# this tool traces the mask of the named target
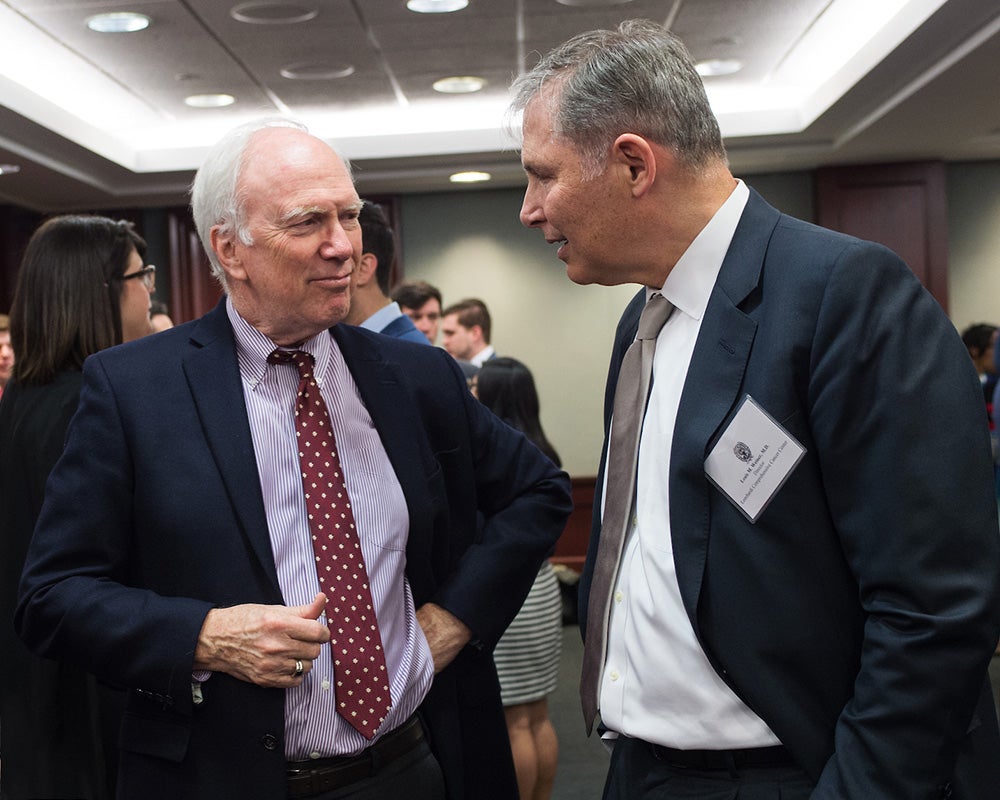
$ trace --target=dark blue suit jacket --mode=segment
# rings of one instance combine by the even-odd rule
[[[202,319],[92,357],[85,366],[80,408],[71,427],[66,450],[53,472],[23,578],[16,623],[25,642],[39,654],[76,661],[97,676],[131,690],[123,727],[119,798],[284,797],[284,694],[217,673],[203,686],[204,702],[194,706],[190,688],[193,652],[204,617],[212,607],[246,603],[282,603],[267,527],[231,328],[222,304]],[[507,800],[517,794],[490,649],[521,605],[543,558],[550,552],[570,510],[568,480],[525,439],[492,416],[470,394],[449,354],[347,326],[332,329],[403,488],[410,516],[406,571],[417,605],[434,600],[469,625],[483,646],[466,648],[435,680],[422,710],[452,798]]]
[[[816,800],[893,800],[935,797],[953,787],[956,797],[985,798],[997,792],[1000,757],[992,708],[981,703],[982,719],[973,714],[1000,629],[1000,543],[981,390],[964,347],[950,322],[905,264],[887,249],[783,216],[752,192],[711,295],[687,375],[675,425],[669,478],[671,536],[680,590],[693,628],[719,675],[771,728],[817,783]],[[704,460],[747,393],[807,448],[805,456],[754,525],[705,477]],[[607,387],[605,417],[609,420],[621,358],[633,339],[644,298],[642,290],[626,310],[617,333]],[[599,531],[599,506],[581,586],[582,630]],[[969,727],[976,728],[978,757],[967,760]]]
[[[410,318],[404,314],[394,319],[379,332],[385,335],[421,344],[430,344],[426,336],[417,329]]]

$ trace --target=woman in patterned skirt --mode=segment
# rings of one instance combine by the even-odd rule
[[[545,560],[521,609],[496,646],[494,657],[500,680],[502,698],[518,781],[521,800],[549,800],[553,786],[558,756],[558,740],[548,714],[547,697],[556,687],[561,644],[562,606],[558,582],[549,562]],[[494,358],[486,361],[473,381],[473,391],[481,402],[507,423],[522,432],[544,453],[558,465],[561,460],[543,432],[539,418],[539,400],[532,375],[525,365],[513,358]]]

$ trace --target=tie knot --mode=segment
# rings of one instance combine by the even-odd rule
[[[305,378],[311,375],[314,362],[313,356],[305,351],[299,350],[292,351],[276,349],[267,358],[268,362],[272,364],[294,364],[300,373],[300,377]]]
[[[673,305],[661,294],[657,293],[648,300],[640,316],[636,338],[640,340],[655,339],[659,333],[673,309]]]

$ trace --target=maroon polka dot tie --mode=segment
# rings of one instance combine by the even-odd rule
[[[328,598],[326,612],[335,669],[335,693],[337,712],[353,727],[368,739],[372,738],[392,706],[385,660],[362,552],[326,406],[313,375],[313,357],[303,351],[275,351],[268,357],[270,363],[294,363],[300,376],[295,416],[304,493],[320,588]]]

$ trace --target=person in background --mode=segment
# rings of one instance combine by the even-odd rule
[[[442,296],[440,291],[432,285],[424,281],[403,282],[391,292],[391,298],[411,320],[420,332],[424,334],[431,345],[436,344],[442,308]]]
[[[221,798],[510,799],[517,788],[491,649],[521,605],[544,558],[551,552],[571,509],[570,480],[519,433],[504,425],[472,398],[454,360],[440,350],[341,324],[350,307],[351,275],[362,255],[359,198],[347,165],[327,143],[288,119],[254,120],[229,132],[209,151],[192,184],[192,213],[214,274],[226,292],[217,307],[199,319],[87,359],[80,401],[61,460],[52,472],[22,578],[14,626],[36,653],[77,663],[129,690],[121,732],[118,800],[217,800]]]
[[[15,358],[10,336],[10,322],[8,314],[0,314],[0,398],[11,376]]]
[[[580,583],[581,628],[585,638],[580,694],[588,733],[597,719],[612,749],[605,800],[744,797],[792,800],[985,800],[1000,788],[1000,739],[985,671],[1000,634],[1000,540],[981,387],[953,324],[903,261],[886,248],[784,216],[733,175],[705,87],[684,45],[660,24],[631,19],[614,30],[583,32],[554,49],[514,83],[512,111],[522,112],[522,162],[528,179],[520,219],[552,244],[576,284],[639,285],[616,332],[605,396],[605,443],[598,477],[592,537]]]
[[[491,316],[484,302],[475,298],[468,298],[451,305],[442,312],[441,330],[443,347],[457,360],[468,362],[478,368],[486,361],[496,355],[491,343]]]
[[[363,253],[351,276],[351,306],[344,323],[358,326],[390,336],[422,344],[427,342],[426,336],[416,328],[410,318],[400,310],[400,306],[388,297],[388,292],[395,251],[394,233],[381,206],[364,200],[358,219],[361,226]]]
[[[153,331],[158,332],[174,327],[174,323],[169,313],[167,305],[163,301],[153,300],[150,307],[150,318]]]
[[[991,324],[980,323],[968,326],[962,333],[961,337],[972,360],[980,380],[983,390],[989,424],[991,432],[995,429],[993,414],[993,397],[998,377],[995,355],[998,327]]]
[[[562,638],[562,602],[558,582],[550,562],[546,560],[542,564],[534,583],[520,610],[497,644],[494,653],[501,686],[501,693],[521,800],[548,800],[552,792],[558,760],[558,737],[549,716],[547,697],[556,689]],[[520,431],[557,465],[561,464],[558,454],[545,435],[539,417],[539,400],[532,374],[524,364],[512,358],[498,357],[485,362],[472,382],[473,393],[479,401],[510,426]]]
[[[106,348],[150,334],[149,308],[155,273],[143,264],[146,244],[129,223],[96,216],[61,216],[45,221],[31,237],[20,266],[11,315],[11,334],[18,357],[0,408],[0,577],[0,675],[0,787],[8,800],[35,798],[109,798],[113,796],[121,696],[117,691],[100,684],[82,668],[32,655],[15,635],[12,623],[19,576],[43,500],[46,479],[62,452],[69,421],[77,407],[85,358]]]

